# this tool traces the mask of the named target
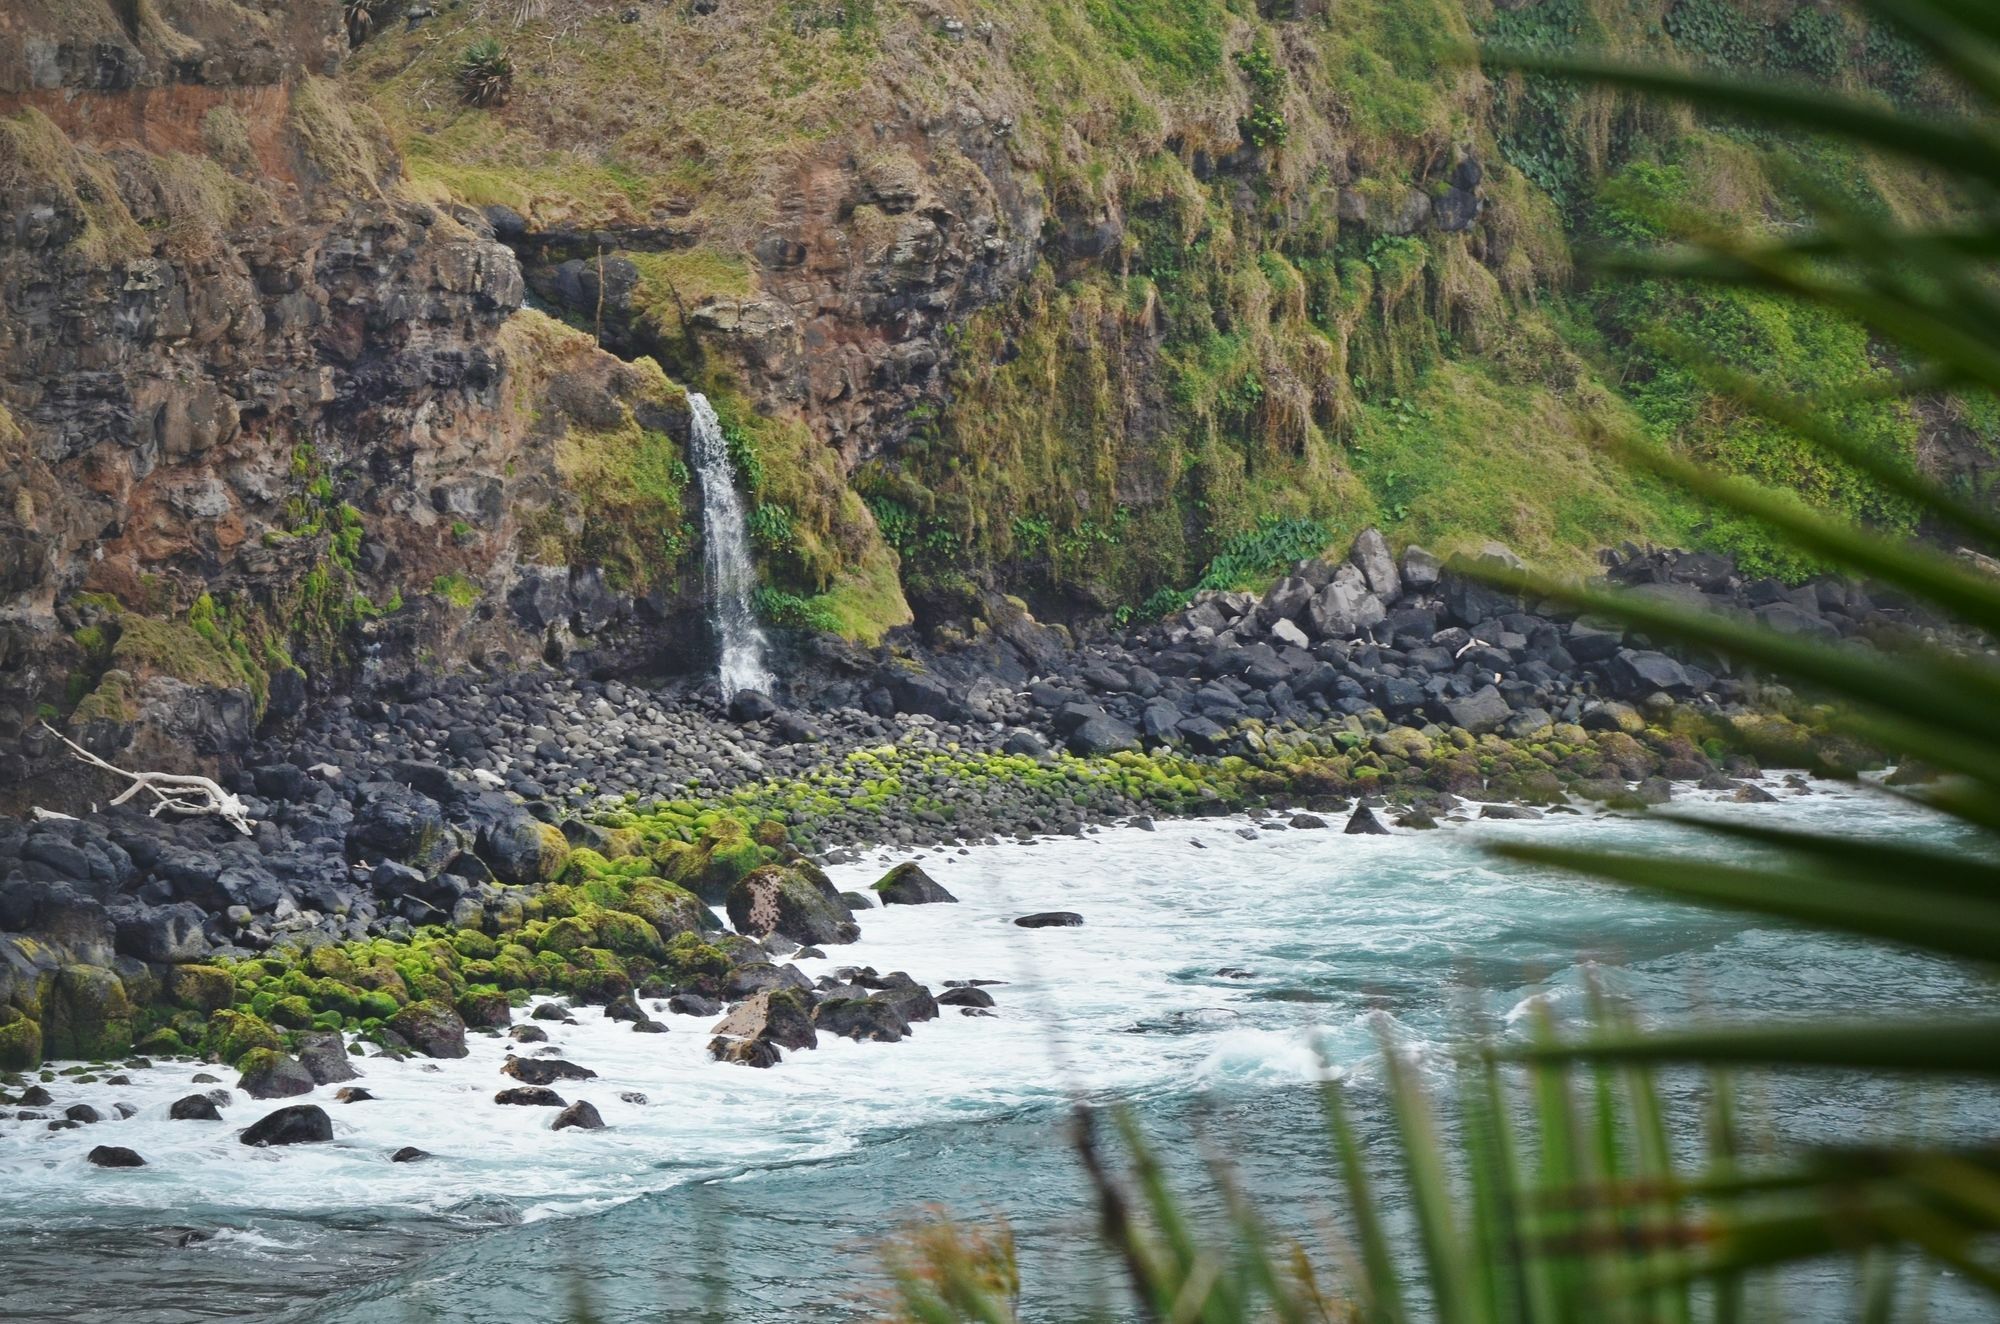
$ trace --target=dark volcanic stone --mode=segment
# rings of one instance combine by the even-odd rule
[[[359,1078],[359,1074],[353,1067],[342,1036],[337,1031],[317,1031],[301,1034],[298,1041],[298,1059],[313,1081],[320,1085],[341,1083]]]
[[[136,1168],[146,1166],[145,1160],[131,1149],[117,1146],[97,1146],[91,1150],[87,1157],[87,1161],[95,1166],[107,1168]]]
[[[1384,825],[1366,804],[1357,805],[1343,830],[1345,835],[1391,835],[1390,829]]]
[[[1017,918],[1014,922],[1019,927],[1034,929],[1057,927],[1080,927],[1084,924],[1083,916],[1074,912],[1054,911],[1033,914]]]
[[[944,1006],[991,1007],[995,1005],[993,997],[979,987],[964,987],[950,988],[937,996],[937,1003]]]
[[[528,1085],[544,1086],[557,1081],[593,1079],[598,1073],[559,1058],[531,1058],[510,1057],[501,1068],[501,1073],[519,1080]]]
[[[957,898],[934,880],[915,862],[904,862],[891,869],[872,889],[881,899],[884,905],[911,905],[941,903],[956,903]]]
[[[605,1128],[605,1124],[595,1107],[587,1101],[580,1100],[564,1109],[553,1121],[551,1129],[557,1131],[568,1129],[596,1130]]]
[[[894,1005],[874,998],[837,997],[824,1000],[813,1011],[814,1024],[818,1030],[859,1041],[895,1042],[911,1034],[910,1026]]]
[[[406,1146],[394,1152],[391,1156],[391,1163],[406,1163],[419,1161],[432,1157],[428,1152],[413,1146]]]
[[[561,1108],[567,1106],[565,1100],[553,1090],[538,1086],[519,1086],[500,1090],[494,1097],[495,1103],[501,1105],[554,1107]]]
[[[222,1121],[222,1117],[213,1100],[201,1093],[180,1098],[171,1105],[169,1115],[172,1120]]]
[[[317,1105],[292,1105],[272,1112],[244,1131],[240,1138],[242,1144],[261,1147],[328,1142],[333,1138],[330,1117]]]

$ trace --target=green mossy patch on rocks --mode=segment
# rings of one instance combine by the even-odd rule
[[[37,1021],[16,1014],[16,1019],[0,1025],[0,1071],[25,1071],[39,1067],[43,1059],[43,1033]]]
[[[117,975],[104,968],[86,965],[69,965],[59,969],[47,1000],[43,1028],[47,1056],[96,1060],[130,1051],[133,1041],[135,1012]]]
[[[234,1065],[250,1052],[258,1049],[279,1050],[283,1043],[274,1029],[261,1019],[247,1012],[221,1010],[210,1016],[202,1045],[207,1054],[226,1064]]]
[[[206,1014],[228,1007],[235,999],[237,986],[233,974],[219,967],[204,965],[186,965],[173,967],[167,977],[167,990],[173,1001],[181,1007]]]

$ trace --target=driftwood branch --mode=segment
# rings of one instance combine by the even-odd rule
[[[253,826],[247,807],[239,797],[208,777],[160,772],[133,772],[118,767],[97,756],[43,722],[43,728],[60,740],[83,762],[130,780],[132,784],[110,801],[112,805],[121,805],[148,791],[157,798],[149,814],[156,817],[164,811],[193,816],[211,815],[220,817],[246,836],[252,834]]]

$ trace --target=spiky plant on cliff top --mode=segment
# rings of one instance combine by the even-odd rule
[[[511,57],[497,40],[484,39],[471,44],[461,53],[455,69],[456,81],[463,99],[469,104],[482,107],[494,107],[504,103],[511,91],[514,71]]]

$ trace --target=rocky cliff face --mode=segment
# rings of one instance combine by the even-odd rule
[[[11,800],[45,745],[36,723],[68,716],[102,750],[143,766],[207,765],[238,750],[259,722],[294,714],[311,686],[565,643],[573,627],[594,633],[629,615],[645,592],[657,618],[689,606],[674,575],[610,548],[618,511],[586,512],[593,448],[686,434],[682,396],[653,367],[630,367],[521,307],[525,287],[514,255],[476,224],[412,195],[381,125],[331,80],[347,42],[339,4],[150,4],[8,7],[0,49],[0,654],[0,794]],[[569,560],[594,535],[619,582],[570,582]],[[647,515],[664,531],[681,517],[672,501]]]

